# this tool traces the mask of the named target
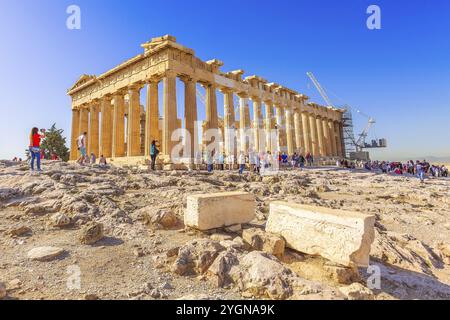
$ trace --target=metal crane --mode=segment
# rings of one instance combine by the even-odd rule
[[[358,152],[365,148],[376,147],[385,147],[385,142],[379,146],[367,145],[365,141],[372,126],[376,123],[375,119],[364,113],[359,110],[356,110],[348,105],[344,106],[345,111],[353,111],[367,118],[368,118],[368,124],[360,134],[358,140],[355,140],[353,132],[353,126],[351,123],[349,130],[345,130],[347,136],[346,138],[350,140]],[[326,92],[321,85],[312,72],[307,72],[307,76],[309,77],[328,106],[335,107],[328,96]]]

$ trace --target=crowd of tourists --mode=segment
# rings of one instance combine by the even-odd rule
[[[307,166],[312,166],[316,163],[313,155],[309,152],[304,155],[296,152],[289,156],[286,152],[277,152],[273,154],[269,151],[258,152],[250,150],[248,153],[240,152],[236,156],[232,154],[227,156],[223,153],[212,151],[198,151],[194,157],[194,170],[202,170],[205,165],[208,172],[216,170],[236,170],[236,163],[239,174],[243,174],[246,169],[259,174],[266,171],[272,171],[280,169],[293,169],[298,168],[301,170]],[[364,169],[370,171],[402,175],[406,174],[418,176],[422,182],[426,176],[439,177],[448,177],[448,168],[443,165],[432,165],[425,160],[421,161],[416,161],[410,160],[404,163],[400,162],[380,161],[350,161],[346,159],[340,159],[336,161],[336,166],[340,168],[359,169]],[[41,172],[41,160],[43,157],[43,150],[41,150],[41,140],[45,138],[45,129],[40,130],[35,126],[30,133],[29,155],[30,167],[32,171],[35,171],[35,163],[37,172]],[[89,165],[98,164],[102,167],[107,166],[107,159],[101,154],[97,160],[97,155],[92,152],[87,155],[87,133],[83,132],[77,139],[77,146],[80,156],[76,161],[81,165]],[[158,156],[160,152],[157,141],[153,140],[150,146],[150,169],[155,170]],[[51,160],[58,160],[57,154],[52,154]],[[22,159],[16,157],[12,161],[22,161]]]
[[[410,160],[406,162],[375,161],[358,161],[354,164],[356,168],[363,168],[370,171],[377,171],[383,173],[387,173],[401,175],[409,175],[418,176],[422,182],[426,176],[433,177],[448,177],[448,168],[444,165],[433,165],[425,160],[422,161],[418,160],[414,161]]]

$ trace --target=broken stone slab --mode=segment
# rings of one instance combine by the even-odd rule
[[[43,261],[50,261],[56,258],[62,254],[64,253],[64,249],[56,247],[46,246],[42,247],[40,247],[34,248],[29,251],[27,255],[30,260]]]
[[[227,192],[192,195],[187,197],[187,207],[184,216],[184,222],[186,226],[192,227],[201,230],[206,230],[230,226],[238,224],[247,223],[254,219],[255,215],[255,198],[253,194],[235,191],[236,192]]]
[[[343,287],[339,288],[339,291],[349,300],[374,300],[375,297],[372,291],[368,288],[357,282],[355,282],[348,286]]]
[[[374,226],[375,216],[351,211],[337,210],[328,208],[277,201],[270,203],[270,214],[266,226],[266,231],[281,235],[286,241],[287,246],[300,252],[312,255],[319,255],[329,260],[345,266],[353,266],[368,267],[370,249],[375,236]]]
[[[264,231],[258,228],[250,228],[248,229],[244,229],[242,235],[243,240],[250,245],[253,249],[266,252],[272,254],[278,258],[280,258],[283,256],[285,248],[285,243],[284,239],[280,236],[276,234],[272,234]]]

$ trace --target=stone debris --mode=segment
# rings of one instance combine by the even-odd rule
[[[359,283],[355,282],[348,286],[343,287],[339,288],[340,292],[349,300],[373,300],[376,298],[375,297],[372,291],[368,288],[364,286]]]
[[[61,248],[49,246],[46,246],[42,247],[37,247],[30,250],[27,255],[30,260],[43,261],[50,261],[55,259],[62,255],[65,251]]]
[[[7,235],[8,234],[12,236],[20,237],[23,236],[28,235],[32,232],[31,228],[28,227],[23,225],[21,225],[13,227],[7,231]]]
[[[94,222],[90,222],[83,227],[79,235],[79,239],[81,244],[90,245],[94,244],[98,241],[102,239],[104,236],[104,231],[103,224]]]
[[[372,215],[361,214],[356,212],[330,209],[322,207],[295,204],[286,202],[277,201],[270,204],[270,214],[266,226],[266,231],[281,235],[286,241],[287,246],[301,252],[313,255],[319,255],[332,261],[347,266],[353,265],[367,267],[369,263],[369,256],[371,245],[374,239],[374,227],[375,217]]]
[[[188,196],[187,199],[187,207],[184,216],[184,221],[185,225],[201,230],[206,230],[230,226],[243,223],[247,223],[254,219],[255,215],[255,199],[254,195],[244,192],[224,192],[220,193],[212,193]]]
[[[7,296],[7,292],[6,287],[4,283],[0,282],[0,299],[2,299],[6,297]]]
[[[176,215],[172,210],[166,209],[160,209],[156,210],[151,206],[147,206],[147,207],[140,209],[140,213],[138,215],[142,216],[143,222],[148,225],[154,228],[161,229],[167,229],[175,227],[178,223],[178,219]]]
[[[50,224],[55,227],[62,228],[69,226],[71,223],[71,218],[67,215],[63,213],[56,213],[50,217]]]
[[[283,256],[285,248],[285,241],[282,237],[278,235],[265,232],[261,229],[257,228],[251,228],[247,229],[244,229],[242,235],[243,240],[251,246],[254,250],[267,252],[279,258]]]

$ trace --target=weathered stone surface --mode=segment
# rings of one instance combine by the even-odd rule
[[[244,192],[225,192],[219,193],[193,195],[187,197],[187,207],[184,216],[184,221],[185,225],[201,230],[205,230],[229,226],[237,224],[250,222],[255,216],[255,199],[254,195]]]
[[[50,217],[50,224],[55,227],[62,228],[67,226],[71,224],[71,218],[65,214],[63,213],[56,213]]]
[[[90,222],[83,227],[80,233],[79,238],[80,242],[83,244],[91,245],[102,239],[104,237],[103,230],[103,224],[94,222]]]
[[[12,236],[17,236],[17,237],[26,235],[31,233],[32,231],[29,227],[21,225],[13,227],[7,231],[7,235],[8,234]]]
[[[227,285],[232,282],[232,280],[229,275],[229,272],[233,266],[239,264],[237,253],[233,248],[229,249],[229,250],[221,252],[211,265],[207,271],[210,276],[218,287],[222,287]]]
[[[351,285],[339,288],[339,291],[349,300],[374,300],[374,295],[372,291],[368,288],[359,283],[356,282],[352,284]]]
[[[367,215],[349,211],[337,210],[326,208],[277,201],[270,204],[270,214],[266,226],[266,231],[281,235],[286,241],[287,246],[301,252],[313,255],[319,255],[334,262],[347,266],[368,266],[370,249],[372,243],[374,239],[374,227],[375,217],[372,215]]]
[[[61,255],[64,251],[62,248],[47,246],[43,246],[45,247],[40,247],[34,248],[29,251],[27,255],[29,259],[39,261],[50,261],[56,258]]]
[[[225,249],[218,242],[208,239],[197,239],[192,241],[191,241],[179,249],[177,257],[172,266],[172,271],[180,275],[195,274],[201,274],[205,273],[221,251]]]
[[[262,230],[258,228],[251,228],[247,229],[244,229],[242,235],[243,240],[250,245],[253,249],[266,252],[272,254],[280,259],[283,256],[285,248],[285,241],[281,236],[274,234],[269,233]]]
[[[149,206],[139,209],[139,213],[137,215],[142,217],[144,223],[155,228],[160,229],[166,229],[174,227],[178,224],[178,218],[172,210],[168,209],[159,209],[155,210],[155,208],[151,206]]]
[[[5,298],[7,294],[6,287],[4,283],[0,282],[0,299],[1,299]]]

